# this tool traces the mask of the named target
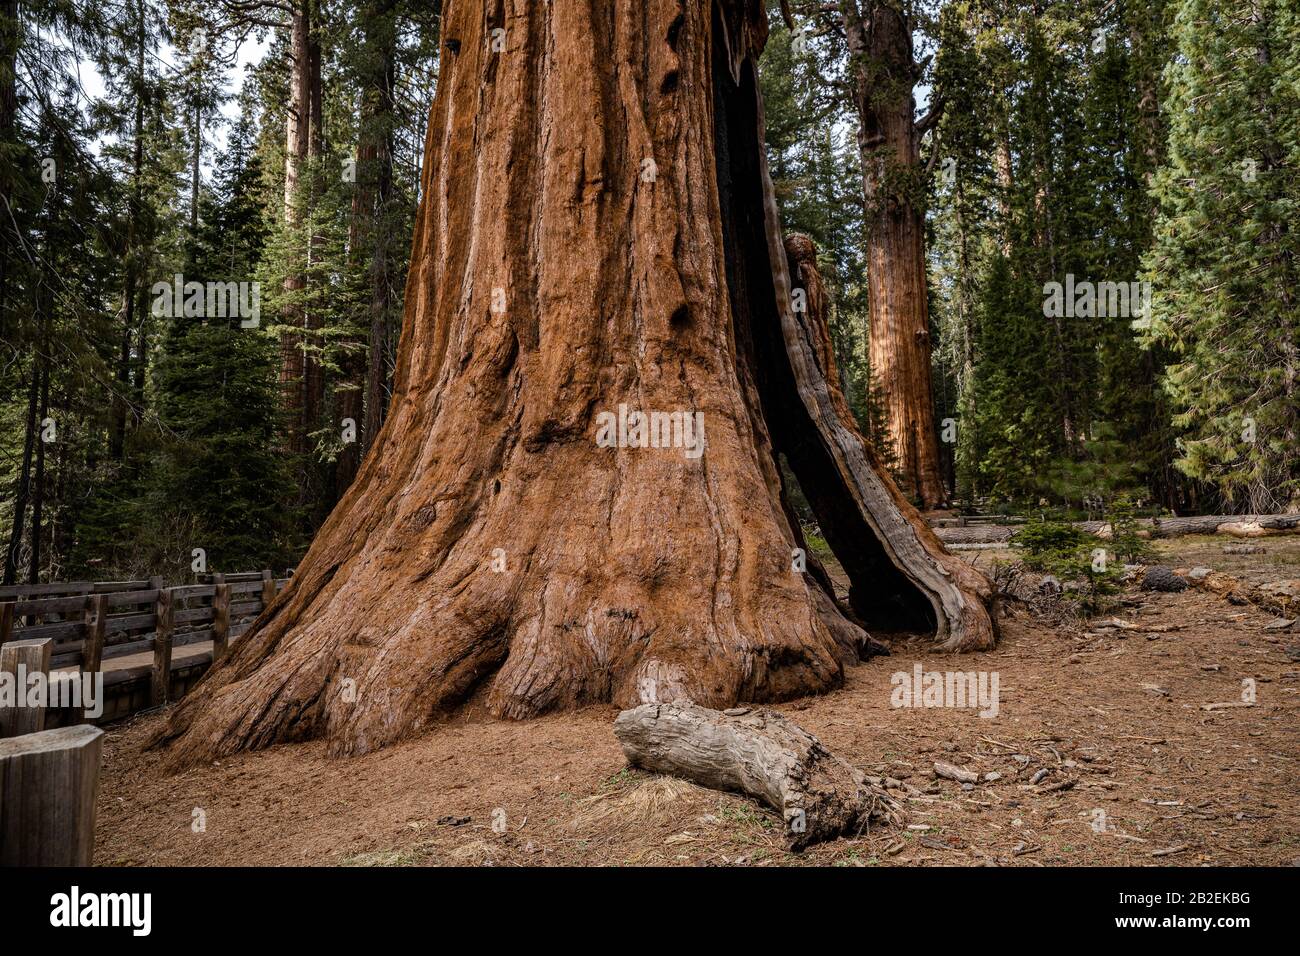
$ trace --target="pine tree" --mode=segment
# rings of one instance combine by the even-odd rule
[[[1178,52],[1166,71],[1165,113],[1169,122],[1168,159],[1155,178],[1153,192],[1159,203],[1155,248],[1146,259],[1155,299],[1149,339],[1173,352],[1164,376],[1181,434],[1178,467],[1188,475],[1212,483],[1230,505],[1256,512],[1300,509],[1300,309],[1297,298],[1297,215],[1300,209],[1300,50],[1296,40],[1300,17],[1287,0],[1181,0],[1171,28]]]
[[[260,323],[260,312],[253,317],[171,316],[154,376],[160,441],[150,473],[146,503],[170,527],[187,529],[194,547],[204,547],[210,567],[226,570],[283,565],[293,550],[292,515],[284,503],[293,499],[292,483],[276,449],[277,403],[274,342]],[[216,175],[195,242],[194,281],[249,283],[262,250],[265,230],[259,203],[262,173],[257,157],[250,152],[251,130],[246,116],[234,129]],[[189,549],[160,559],[189,565]]]

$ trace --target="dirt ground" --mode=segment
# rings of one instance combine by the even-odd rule
[[[889,778],[908,815],[907,829],[883,828],[793,854],[783,850],[777,815],[751,801],[628,769],[611,729],[616,708],[605,706],[518,723],[461,717],[399,747],[358,758],[327,760],[320,744],[281,746],[168,777],[142,743],[160,714],[109,727],[99,799],[96,862],[101,865],[1063,865],[1260,865],[1300,863],[1300,623],[1285,630],[1263,630],[1274,616],[1196,590],[1171,595],[1130,591],[1115,615],[1134,629],[1098,626],[1050,628],[1013,608],[997,651],[957,658],[928,654],[920,642],[896,644],[894,652],[851,669],[841,691],[776,706],[865,773]],[[998,714],[985,718],[974,709],[891,707],[891,674],[925,669],[997,672],[1000,692]],[[1187,538],[1161,544],[1171,566],[1208,566],[1256,583],[1300,577],[1300,539],[1267,538],[1263,554],[1225,555],[1226,538]],[[982,782],[964,786],[932,774],[936,759],[979,773]],[[1203,704],[1240,702],[1247,677],[1255,681],[1255,706],[1205,710]],[[987,567],[991,552],[969,552],[967,558]]]

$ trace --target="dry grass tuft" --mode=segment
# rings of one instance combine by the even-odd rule
[[[613,826],[620,831],[635,826],[672,823],[681,820],[685,812],[682,803],[690,798],[708,793],[694,784],[669,776],[657,775],[643,778],[629,786],[597,794],[580,801],[578,812],[572,824],[575,829]]]

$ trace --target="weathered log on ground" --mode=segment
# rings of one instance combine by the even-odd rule
[[[1198,534],[1221,534],[1241,538],[1250,538],[1300,532],[1300,515],[1275,514],[1271,515],[1218,515],[1179,517],[1155,519],[1139,519],[1136,523],[1140,533],[1155,539]],[[945,545],[992,544],[1009,541],[1024,525],[978,525],[966,527],[946,527],[934,529],[934,533]],[[1106,540],[1113,535],[1112,523],[1104,521],[1072,522],[1075,527]]]
[[[868,782],[863,774],[827,750],[818,739],[773,710],[744,708],[717,711],[689,704],[646,704],[620,713],[613,729],[631,765],[648,771],[682,777],[708,788],[741,793],[767,804],[782,815],[788,847],[796,851],[817,842],[865,831],[872,823],[904,823],[900,808],[885,791]]]
[[[1230,575],[1214,571],[1200,572],[1178,569],[1177,573],[1184,576],[1191,585],[1218,596],[1232,604],[1240,606],[1251,605],[1283,618],[1295,618],[1300,615],[1300,579],[1291,579],[1253,585]]]
[[[1300,514],[1272,514],[1268,515],[1218,515],[1165,518],[1157,520],[1153,537],[1171,537],[1196,534],[1223,534],[1241,538],[1249,538],[1300,532]]]

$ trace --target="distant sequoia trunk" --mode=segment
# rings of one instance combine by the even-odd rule
[[[872,379],[883,391],[887,438],[903,489],[927,510],[946,507],[949,498],[943,483],[932,392],[931,347],[926,276],[924,211],[913,196],[926,171],[920,152],[921,137],[939,120],[940,104],[935,103],[925,118],[916,122],[913,90],[923,71],[914,58],[911,20],[899,0],[868,0],[843,6],[843,26],[853,64],[854,93],[859,119],[859,145],[866,201],[870,339],[869,362]]]
[[[988,648],[995,637],[989,582],[946,552],[874,462],[839,392],[824,324],[793,291],[765,162],[755,61],[767,34],[760,0],[615,0],[611,3],[446,0],[440,82],[433,106],[391,412],[352,486],[323,526],[292,581],[232,652],[176,710],[164,734],[177,764],[289,740],[325,737],[334,754],[365,752],[406,737],[467,701],[510,719],[597,702],[693,701],[711,708],[829,691],[871,645],[868,628],[928,631],[949,651]],[[816,561],[805,566],[777,460],[784,453],[852,582],[849,607],[838,605]],[[625,404],[626,440],[597,443],[598,418],[607,424]],[[702,456],[671,422],[703,421]]]

